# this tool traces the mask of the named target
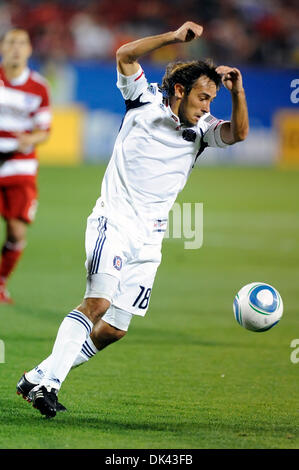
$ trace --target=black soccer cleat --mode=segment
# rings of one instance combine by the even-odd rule
[[[51,418],[56,416],[57,408],[57,390],[53,388],[46,388],[45,386],[41,386],[37,385],[29,392],[29,397],[32,402],[34,408],[37,408],[41,414],[46,416],[46,418]]]
[[[18,395],[22,395],[22,397],[28,401],[30,401],[28,397],[29,392],[37,385],[28,381],[25,376],[25,372],[19,380],[16,387],[16,392]]]
[[[16,392],[18,395],[22,395],[22,397],[30,403],[33,400],[30,396],[30,392],[33,388],[37,386],[37,384],[34,384],[27,380],[24,373],[20,379],[19,380],[16,387]],[[67,411],[67,410],[62,404],[57,401],[56,406],[56,412],[62,412]]]

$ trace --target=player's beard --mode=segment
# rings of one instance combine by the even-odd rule
[[[189,121],[186,115],[186,109],[187,99],[185,98],[181,101],[178,112],[178,116],[180,120],[181,124],[182,124],[187,127],[192,127],[196,125],[196,124]]]

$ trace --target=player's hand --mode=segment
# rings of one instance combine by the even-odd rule
[[[243,82],[241,73],[237,68],[233,68],[228,66],[221,65],[216,68],[216,72],[222,76],[222,82],[226,89],[227,88],[231,93],[236,93],[243,90]]]
[[[176,41],[179,42],[189,42],[193,40],[193,39],[197,39],[201,36],[203,32],[203,28],[202,26],[190,21],[184,23],[181,27],[174,32]]]
[[[25,153],[30,150],[33,145],[33,138],[32,134],[18,132],[14,134],[17,139],[18,143],[18,150],[23,153]]]

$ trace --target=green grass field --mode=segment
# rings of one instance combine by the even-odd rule
[[[86,364],[72,371],[61,389],[60,400],[69,410],[48,421],[15,393],[15,385],[24,370],[29,370],[49,354],[59,325],[65,315],[80,302],[85,287],[84,250],[85,222],[99,193],[103,167],[85,166],[80,168],[42,168],[40,172],[40,202],[36,223],[29,229],[27,249],[8,286],[15,300],[15,306],[0,306],[0,338],[5,342],[5,362],[0,364],[1,387],[0,432],[0,448],[5,449],[217,449],[281,449],[299,448],[299,416],[298,383],[299,365],[291,362],[291,341],[299,336],[298,296],[299,286],[299,216],[298,196],[299,172],[272,169],[212,168],[195,169],[185,189],[179,196],[179,202],[204,202],[204,243],[200,250],[185,250],[183,240],[170,239],[163,242],[163,259],[156,278],[149,311],[145,318],[135,318],[126,337],[118,343],[107,348]],[[233,317],[232,306],[234,295],[243,285],[254,281],[265,281],[275,286],[280,292],[284,301],[284,316],[276,327],[265,333],[252,333],[239,326]]]

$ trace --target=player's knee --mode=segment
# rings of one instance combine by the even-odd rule
[[[101,350],[110,345],[114,343],[124,337],[127,331],[122,330],[111,325],[105,321],[101,320],[94,325],[91,335],[90,334],[91,339],[98,350]]]
[[[21,244],[25,245],[27,227],[26,223],[20,220],[16,219],[7,219],[6,223],[7,227],[7,240],[9,243],[16,244]]]
[[[127,332],[128,331],[120,330],[112,326],[113,331],[112,334],[115,339],[115,340],[119,340],[125,336]]]
[[[103,316],[110,306],[110,302],[106,299],[102,298],[85,298],[80,306],[80,309],[94,324]]]
[[[102,327],[101,330],[103,335],[107,337],[107,339],[110,339],[116,341],[120,339],[125,336],[126,332],[126,331],[119,329],[102,320],[101,323],[102,323]]]

